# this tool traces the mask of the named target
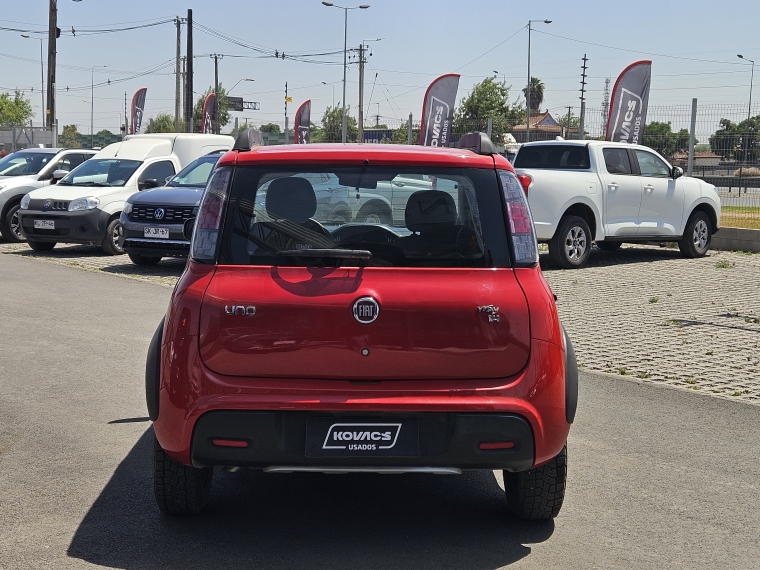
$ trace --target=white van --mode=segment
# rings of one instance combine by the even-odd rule
[[[25,195],[21,201],[19,213],[20,231],[34,251],[50,251],[58,242],[69,243],[98,244],[107,254],[115,255],[123,253],[118,240],[120,214],[127,199],[133,194],[144,189],[163,185],[165,181],[198,157],[214,151],[231,149],[235,141],[231,136],[199,134],[143,134],[126,137],[125,141],[109,145],[69,173],[56,171],[52,177],[60,180],[57,184],[35,190]]]

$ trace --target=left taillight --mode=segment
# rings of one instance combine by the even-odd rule
[[[194,260],[203,261],[211,261],[215,260],[223,218],[224,210],[229,190],[229,184],[232,172],[232,168],[219,168],[212,176],[208,183],[198,211],[197,220],[193,234],[191,249],[191,256]]]
[[[538,249],[536,236],[527,198],[527,193],[523,186],[523,182],[513,173],[509,171],[499,171],[499,175],[504,191],[505,205],[513,247],[514,262],[516,266],[532,266],[538,263]]]
[[[528,196],[529,187],[533,180],[531,176],[529,175],[517,174],[516,176],[520,183],[523,189],[526,196]]]

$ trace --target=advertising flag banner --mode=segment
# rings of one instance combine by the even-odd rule
[[[299,107],[295,115],[294,128],[295,144],[309,144],[310,140],[310,100],[307,100]]]
[[[130,134],[138,134],[140,131],[146,99],[147,88],[140,88],[134,95],[132,100],[131,109]]]
[[[635,144],[641,144],[645,125],[651,78],[651,60],[644,60],[633,63],[624,70],[618,78],[613,89],[610,105],[606,135],[606,141],[625,142]]]
[[[213,133],[213,119],[214,119],[217,102],[217,98],[215,93],[210,93],[206,98],[203,105],[201,131],[203,133]]]
[[[438,78],[430,84],[426,93],[423,105],[422,123],[421,123],[419,144],[425,146],[438,146],[443,147],[448,146],[449,137],[451,132],[456,97],[460,76],[456,74],[447,74]]]

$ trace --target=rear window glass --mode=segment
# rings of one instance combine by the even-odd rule
[[[279,168],[271,167],[238,167],[235,172],[219,262],[227,264],[295,266],[464,267],[508,266],[508,253],[502,201],[495,170],[369,167],[324,168],[312,166]]]
[[[515,168],[554,169],[589,169],[590,165],[588,147],[576,145],[537,145],[523,148],[517,154],[514,164]]]

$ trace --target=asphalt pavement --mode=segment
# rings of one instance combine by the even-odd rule
[[[269,474],[245,470],[235,473],[216,471],[211,503],[201,517],[173,519],[160,515],[152,497],[151,453],[152,437],[143,395],[144,356],[152,334],[167,305],[172,290],[162,286],[5,255],[0,256],[0,568],[288,568],[542,568],[760,568],[760,468],[757,461],[760,436],[760,407],[739,402],[703,397],[690,392],[609,375],[582,373],[579,411],[569,441],[569,480],[565,505],[557,520],[539,523],[515,522],[506,512],[500,477],[492,472],[468,472],[460,476]]]

